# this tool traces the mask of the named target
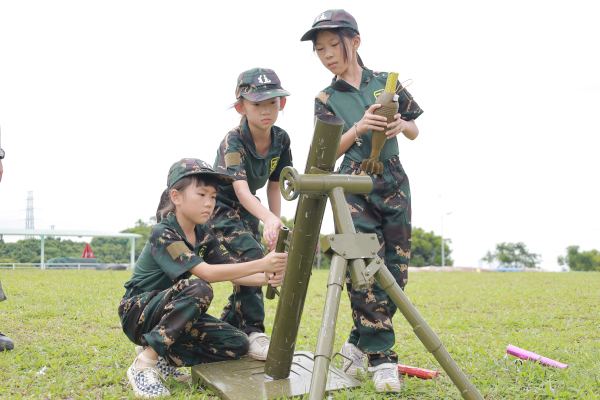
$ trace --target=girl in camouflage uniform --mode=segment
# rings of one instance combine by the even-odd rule
[[[270,252],[274,249],[279,229],[283,224],[280,218],[281,198],[279,187],[279,176],[283,168],[292,165],[290,138],[284,130],[274,125],[280,112],[284,107],[289,93],[282,88],[278,76],[270,69],[254,68],[240,74],[236,83],[236,98],[235,109],[242,116],[240,125],[229,132],[220,144],[214,164],[216,171],[233,177],[233,184],[219,189],[215,211],[210,223],[221,243],[227,247],[232,256],[242,261],[258,260],[264,257],[259,228],[259,221],[264,221],[264,237]],[[222,314],[221,319],[249,334],[250,345],[248,354],[257,359],[266,360],[269,342],[265,333],[264,320],[265,316],[262,287],[234,285],[233,292]],[[268,210],[256,196],[256,191],[267,185]]]
[[[137,357],[126,373],[136,395],[151,398],[170,394],[159,378],[172,377],[180,382],[188,381],[190,377],[175,368],[211,362],[237,359],[248,351],[248,338],[244,332],[207,314],[214,294],[210,282],[226,281],[249,286],[267,285],[264,272],[270,275],[269,283],[274,286],[280,286],[286,262],[286,253],[272,253],[263,259],[246,263],[226,264],[233,261],[224,247],[220,243],[206,223],[214,208],[218,185],[229,185],[233,179],[227,175],[218,174],[204,161],[187,158],[173,164],[169,172],[166,194],[167,203],[157,214],[159,218],[134,268],[131,279],[125,284],[126,292],[120,303],[118,311],[123,330],[129,339],[140,346],[136,349]],[[200,279],[189,279],[193,275]]]
[[[396,135],[401,134],[413,141],[419,132],[414,120],[423,112],[399,82],[396,86],[396,92],[399,96],[399,113],[395,115],[395,121],[387,125],[386,118],[372,114],[381,105],[374,105],[376,98],[385,88],[387,73],[375,72],[364,67],[357,52],[361,42],[356,20],[345,10],[328,10],[316,16],[311,29],[302,36],[301,41],[311,40],[315,51],[323,65],[335,75],[330,86],[317,94],[315,101],[315,114],[333,114],[345,120],[344,132],[339,148],[338,157],[345,155],[339,172],[345,174],[369,174],[373,182],[373,191],[367,195],[346,195],[356,231],[360,233],[376,233],[381,245],[379,255],[402,288],[406,285],[411,243],[411,217],[409,181],[400,163]],[[395,342],[392,320],[397,307],[376,282],[366,291],[354,290],[348,275],[347,288],[353,312],[354,326],[341,352],[352,359],[348,372],[354,375],[359,371],[364,372],[364,361],[368,357],[369,371],[374,373],[373,380],[378,391],[400,391],[397,364],[397,353],[391,349]],[[384,165],[384,172],[378,175],[362,171],[360,167],[363,159],[370,158],[372,130],[382,131],[385,126],[390,127],[380,158]]]

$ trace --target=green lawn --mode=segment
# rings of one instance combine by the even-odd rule
[[[546,273],[447,273],[421,272],[411,274],[406,293],[439,336],[457,362],[486,399],[599,399],[600,393],[600,273],[570,274]],[[30,398],[61,398],[65,399],[134,398],[127,384],[126,370],[134,358],[133,346],[122,333],[117,314],[117,304],[124,291],[122,285],[130,276],[130,271],[0,271],[0,279],[10,299],[0,304],[0,329],[15,341],[16,350],[0,353],[0,399]],[[328,271],[314,271],[296,350],[313,350],[322,311]],[[401,315],[394,318],[400,363],[431,369],[439,369],[434,359],[424,348]],[[461,399],[460,395],[446,375],[436,380],[406,379],[399,399]],[[504,355],[509,343],[570,365],[569,370],[558,370],[533,363],[517,364],[514,357]],[[347,297],[344,293],[337,332],[336,349],[345,341],[351,322]],[[172,383],[173,399],[212,398],[208,393],[196,390],[190,386]],[[366,379],[361,390],[336,394],[335,399],[357,399],[390,398],[375,393]],[[215,284],[215,300],[210,312],[218,316],[229,292],[230,284]],[[266,301],[268,330],[274,317],[276,301]],[[44,366],[48,367],[45,376],[35,376]]]

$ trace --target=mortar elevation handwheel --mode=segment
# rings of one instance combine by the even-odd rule
[[[283,198],[287,201],[295,200],[299,196],[300,192],[299,188],[300,184],[300,176],[294,168],[290,167],[285,167],[282,171],[280,178],[280,189]]]

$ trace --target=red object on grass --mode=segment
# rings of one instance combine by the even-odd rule
[[[89,245],[89,244],[86,243],[82,256],[82,258],[95,258],[94,254]]]
[[[419,368],[402,365],[398,364],[398,370],[401,375],[407,375],[410,377],[417,377],[423,379],[428,379],[437,378],[439,372],[437,371]]]

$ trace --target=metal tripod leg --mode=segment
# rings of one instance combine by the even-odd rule
[[[335,331],[341,294],[348,261],[336,253],[331,260],[327,294],[322,322],[317,341],[315,353],[315,365],[311,381],[309,400],[323,400],[327,379],[335,337]],[[336,187],[328,193],[330,199],[337,228],[340,233],[356,233],[342,188]],[[353,260],[353,268],[364,268],[364,260]]]
[[[483,397],[465,375],[445,348],[442,342],[428,324],[422,317],[414,306],[398,285],[393,276],[386,267],[381,267],[374,275],[375,279],[401,311],[404,316],[411,325],[416,335],[426,348],[433,355],[456,386],[465,400],[483,400]]]
[[[317,339],[314,365],[309,394],[309,400],[321,400],[324,398],[329,368],[332,356],[335,337],[335,331],[341,296],[346,271],[347,261],[338,254],[332,257],[322,322]]]

